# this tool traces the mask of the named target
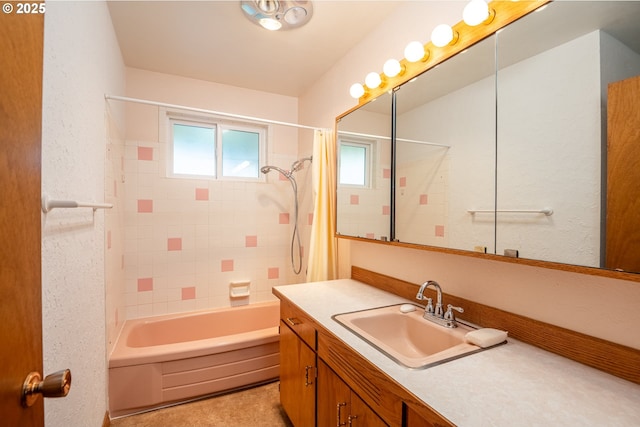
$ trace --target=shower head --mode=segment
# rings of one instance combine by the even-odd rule
[[[291,168],[291,172],[296,172],[302,169],[304,165],[304,162],[307,161],[312,162],[312,155],[308,157],[302,158],[293,162]]]
[[[273,166],[268,165],[264,166],[260,169],[261,173],[266,174],[270,172],[271,170],[275,170],[282,174],[283,175],[288,178],[291,176],[291,171],[286,171],[276,166]]]

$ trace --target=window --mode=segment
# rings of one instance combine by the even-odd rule
[[[258,180],[263,179],[259,171],[259,165],[264,163],[264,154],[266,150],[266,128],[252,125],[230,123],[203,119],[193,120],[185,120],[169,117],[170,133],[168,175],[174,177],[184,177],[220,179],[249,179]]]
[[[173,159],[173,164],[172,173],[176,175],[195,175],[215,177],[216,173],[216,157],[215,153],[216,141],[216,126],[195,125],[175,122],[172,123]]]
[[[339,184],[362,187],[370,187],[370,181],[372,150],[372,142],[358,142],[341,140],[339,147]]]

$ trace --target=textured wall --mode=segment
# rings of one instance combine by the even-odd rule
[[[122,91],[124,87],[124,68],[105,2],[48,2],[45,23],[42,164],[42,192],[53,198],[100,201],[104,199],[104,169],[106,132],[104,92]],[[93,213],[91,209],[57,209],[43,217],[42,265],[44,360],[45,374],[68,367],[72,370],[73,383],[70,393],[65,399],[49,399],[45,401],[46,426],[101,425],[106,409],[105,291],[104,282],[104,211]]]

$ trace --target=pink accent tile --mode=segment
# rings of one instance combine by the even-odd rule
[[[435,228],[435,236],[440,237],[444,237],[445,231],[445,227],[442,225],[436,225]]]
[[[308,216],[308,225],[310,225],[310,227],[313,223],[314,214],[313,213],[309,213]]]
[[[289,224],[290,222],[290,218],[289,213],[280,213],[279,216],[279,224]]]
[[[196,188],[195,191],[195,200],[200,201],[208,201],[209,199],[209,189],[207,188]]]
[[[387,168],[384,168],[383,171],[383,178],[387,179],[391,178],[391,169]]]
[[[195,299],[196,297],[196,288],[194,287],[185,287],[181,289],[181,298],[182,300],[186,300]]]
[[[221,271],[224,272],[234,271],[234,261],[233,259],[230,259],[226,260],[222,260],[221,263]]]
[[[182,238],[168,238],[167,243],[167,250],[170,251],[181,251],[182,249]]]
[[[153,278],[138,278],[137,284],[137,288],[138,292],[151,291],[153,290]]]
[[[399,180],[399,186],[402,187],[406,187],[407,179],[406,177],[400,177]]]
[[[365,237],[369,239],[373,239],[375,238],[375,234],[373,233],[366,233]]]
[[[388,205],[384,205],[386,206],[382,206],[382,215],[390,215],[390,206]]]
[[[421,194],[419,200],[419,204],[422,205],[427,205],[428,203],[428,195],[426,194]]]
[[[253,235],[248,235],[246,236],[245,237],[245,246],[248,247],[257,247],[257,236]]]
[[[279,277],[279,268],[277,267],[271,267],[273,268],[268,268],[268,279],[278,279]]]
[[[353,205],[359,205],[359,196],[357,195],[350,195],[350,204]]]
[[[153,160],[153,148],[151,147],[138,147],[138,160],[150,161]]]
[[[288,181],[288,178],[282,174],[280,173],[278,173],[279,179],[281,181]]]
[[[111,249],[112,245],[112,235],[111,230],[108,230],[107,233],[107,249]]]
[[[138,213],[152,213],[153,211],[153,200],[140,200],[140,199],[137,201]]]

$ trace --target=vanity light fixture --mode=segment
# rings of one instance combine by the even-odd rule
[[[412,41],[405,47],[404,54],[405,58],[410,62],[416,62],[421,61],[425,62],[429,57],[429,51],[425,50],[424,46],[421,42],[417,41]]]
[[[358,99],[363,96],[366,92],[366,91],[363,85],[359,83],[354,83],[350,88],[349,92],[352,98]]]
[[[242,0],[240,3],[245,16],[253,23],[271,31],[294,29],[305,25],[310,19],[313,13],[313,6],[311,1],[297,0]]]
[[[433,29],[431,36],[431,41],[435,46],[439,47],[443,47],[448,45],[452,45],[456,43],[458,38],[458,33],[452,29],[452,27],[446,24],[440,24]]]
[[[405,68],[398,60],[394,59],[389,59],[384,63],[383,68],[383,72],[387,77],[392,78],[399,75],[403,75]]]
[[[485,0],[471,0],[465,7],[463,10],[463,21],[470,26],[476,26],[482,24],[487,24],[491,22],[495,16],[495,10],[491,9]]]
[[[374,72],[370,72],[365,78],[365,85],[370,89],[374,89],[380,86],[382,82],[382,78],[381,77],[378,73]]]

